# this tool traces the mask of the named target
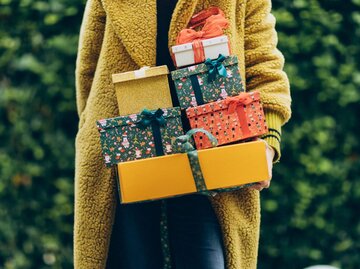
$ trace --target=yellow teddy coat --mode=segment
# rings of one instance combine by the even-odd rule
[[[74,241],[74,263],[76,269],[101,269],[105,267],[114,217],[117,196],[116,183],[112,171],[104,166],[101,154],[98,132],[95,125],[96,120],[118,116],[118,110],[114,87],[111,80],[111,74],[138,69],[142,66],[154,66],[156,62],[156,0],[88,0],[81,29],[76,72],[76,86],[77,106],[80,119],[76,143],[75,208]],[[276,161],[280,156],[279,137],[282,125],[290,118],[290,104],[289,83],[286,75],[282,70],[284,62],[282,55],[276,48],[277,36],[274,29],[275,19],[270,13],[272,0],[179,0],[172,17],[169,34],[169,47],[174,45],[177,35],[187,24],[193,14],[209,6],[218,6],[223,10],[231,23],[226,32],[230,39],[233,54],[238,55],[242,77],[246,79],[246,91],[260,90],[268,124],[271,130],[265,139],[276,151]],[[260,214],[259,191],[245,189],[239,191],[221,194],[212,199],[212,203],[221,224],[226,254],[227,269],[256,269],[259,234]],[[138,100],[127,100],[132,103]]]

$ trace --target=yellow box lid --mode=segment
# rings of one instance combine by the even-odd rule
[[[121,73],[115,74],[112,75],[112,79],[113,83],[117,83],[129,81],[139,79],[147,78],[161,75],[165,75],[169,74],[169,71],[167,66],[165,65],[161,65],[163,66],[153,67],[142,67],[142,68],[138,70]]]

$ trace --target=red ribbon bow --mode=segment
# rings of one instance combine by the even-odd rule
[[[240,126],[242,130],[244,138],[245,137],[249,137],[251,136],[251,132],[249,128],[245,110],[243,106],[251,104],[252,102],[256,100],[256,95],[255,97],[253,93],[241,93],[239,96],[227,98],[226,103],[228,107],[228,114],[232,114],[236,112],[239,120]]]
[[[193,42],[194,59],[196,63],[205,62],[205,55],[202,40],[219,36],[223,35],[223,29],[228,27],[229,23],[224,14],[219,8],[213,8],[208,10],[203,11],[203,15],[201,12],[193,16],[193,21],[190,28],[184,29],[180,32],[175,43],[179,45]],[[202,29],[198,31],[193,30],[194,25],[199,26],[204,25]],[[208,14],[213,14],[208,17],[207,18]]]
[[[221,14],[216,14],[218,15],[213,15],[206,19],[204,26],[200,31],[196,31],[190,28],[186,29],[183,29],[179,34],[177,38],[176,43],[178,45],[188,43],[190,43],[196,40],[200,40],[207,39],[215,37],[220,36],[224,33],[223,30],[227,28],[229,24],[228,20]]]
[[[246,93],[242,93],[239,95],[234,97],[230,97],[226,99],[226,103],[228,107],[228,112],[230,113],[234,113],[236,110],[238,106],[240,106],[247,105],[251,103],[255,100],[253,94]]]
[[[204,25],[206,21],[210,16],[215,15],[221,14],[224,18],[225,16],[225,15],[223,11],[219,8],[215,6],[212,6],[207,9],[203,10],[196,14],[192,16],[192,17],[188,25],[189,28],[193,29]]]

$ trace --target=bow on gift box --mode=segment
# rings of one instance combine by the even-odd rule
[[[217,15],[213,15],[206,19],[206,21],[202,29],[198,31],[194,30],[190,28],[186,29],[183,29],[179,34],[177,38],[176,43],[178,45],[183,44],[190,43],[196,40],[200,40],[207,39],[219,36],[221,36],[224,32],[223,30],[227,28],[229,24],[228,20],[225,18],[223,14],[219,14]]]
[[[203,10],[196,14],[192,16],[190,21],[188,25],[188,27],[192,29],[202,26],[206,23],[206,21],[210,16],[215,15],[221,14],[224,18],[225,16],[225,14],[219,7],[213,6],[207,9]]]
[[[249,128],[245,110],[244,107],[245,106],[250,104],[259,98],[256,93],[241,93],[240,95],[233,97],[227,98],[226,101],[228,108],[227,110],[229,114],[235,113],[236,111],[240,124],[240,126],[243,132],[243,136],[246,137],[250,137],[251,133]]]
[[[229,25],[229,21],[225,17],[224,13],[219,9],[215,8],[217,12],[210,16],[206,18],[203,23],[202,19],[198,22],[192,27],[182,30],[177,37],[176,44],[179,45],[188,43],[192,43],[194,54],[194,58],[197,63],[205,61],[205,56],[203,47],[202,40],[217,37],[223,35],[224,31]],[[203,28],[201,30],[197,31],[192,28],[199,26],[203,24]],[[194,18],[202,12],[193,16]]]
[[[136,123],[139,129],[145,129],[150,126],[151,126],[153,135],[154,136],[154,140],[156,155],[160,156],[164,155],[164,152],[162,143],[161,132],[160,127],[164,127],[166,124],[166,120],[163,116],[164,112],[160,107],[157,111],[152,111],[145,109],[141,112],[140,117],[141,115],[141,120]]]
[[[198,157],[198,153],[195,149],[193,145],[190,141],[192,136],[197,133],[201,132],[207,136],[211,143],[212,147],[217,147],[218,143],[217,139],[210,133],[204,129],[196,128],[189,131],[184,135],[177,137],[173,143],[173,148],[176,153],[187,153],[191,168],[196,187],[198,192],[205,195],[214,196],[219,193],[237,190],[242,188],[247,187],[254,185],[253,183],[243,185],[234,187],[215,190],[209,191],[206,186],[205,180],[204,180],[199,161]]]
[[[208,191],[203,176],[198,158],[198,153],[195,149],[193,145],[190,141],[193,134],[201,132],[206,135],[211,142],[212,146],[216,147],[218,143],[216,138],[212,134],[207,131],[203,129],[192,129],[184,135],[177,137],[173,143],[173,147],[175,152],[180,153],[187,153],[191,168],[196,187],[198,192],[202,194],[209,195],[213,195],[216,193],[212,191]]]
[[[157,124],[162,127],[163,127],[166,125],[166,121],[164,117],[163,116],[164,112],[163,110],[159,108],[159,109],[154,112],[153,112],[149,110],[145,109],[141,112],[141,116],[142,118],[137,124],[139,128],[144,129],[151,125],[153,123]]]
[[[187,153],[192,151],[196,151],[193,145],[190,141],[191,140],[193,135],[200,132],[201,133],[205,134],[207,136],[211,143],[212,147],[217,147],[218,143],[217,139],[209,132],[203,129],[199,128],[195,128],[190,130],[184,135],[177,137],[174,142],[174,150],[178,153]]]
[[[213,60],[212,60],[208,58],[205,62],[205,63],[208,67],[208,81],[211,82],[215,80],[217,75],[219,75],[223,77],[226,77],[227,75],[227,71],[224,65],[223,66],[223,62],[225,59],[225,55],[224,57],[221,53],[218,58],[219,59]]]

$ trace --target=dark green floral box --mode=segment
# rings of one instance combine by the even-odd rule
[[[100,120],[96,122],[99,131],[103,157],[106,165],[109,167],[120,162],[123,162],[170,154],[173,153],[172,144],[173,140],[180,135],[184,135],[181,122],[181,115],[180,108],[168,108],[149,111],[145,109],[141,113]]]
[[[173,71],[171,74],[174,82],[178,98],[182,109],[198,106],[207,103],[227,98],[228,97],[237,95],[244,91],[243,83],[240,74],[238,66],[238,58],[234,56],[225,57],[220,54],[218,59],[212,61],[209,59],[204,63]]]

